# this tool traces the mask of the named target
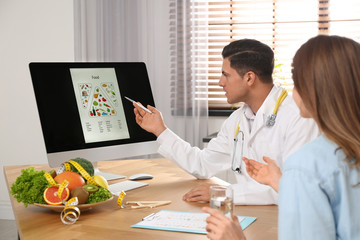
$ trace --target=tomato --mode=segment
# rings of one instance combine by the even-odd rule
[[[77,173],[73,172],[64,172],[59,174],[53,179],[59,184],[60,184],[65,180],[66,180],[70,183],[69,184],[67,187],[70,191],[75,188],[79,187],[83,187],[81,186],[85,185],[85,181],[81,175]]]

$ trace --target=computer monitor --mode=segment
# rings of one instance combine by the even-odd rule
[[[34,62],[29,64],[30,71],[44,140],[47,153],[48,162],[51,167],[58,167],[64,162],[79,157],[87,159],[94,163],[104,160],[111,160],[155,153],[157,148],[156,139],[154,135],[143,130],[136,123],[132,103],[124,98],[126,96],[145,105],[155,106],[145,63],[132,62]]]

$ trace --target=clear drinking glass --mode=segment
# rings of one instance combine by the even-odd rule
[[[231,186],[224,186],[216,185],[214,186],[210,186],[210,208],[212,208],[217,209],[225,215],[231,217],[233,213],[233,190]]]

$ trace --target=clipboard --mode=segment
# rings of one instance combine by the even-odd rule
[[[199,213],[176,211],[162,210],[160,211],[149,215],[143,218],[143,220],[131,226],[131,227],[136,228],[140,228],[157,230],[172,231],[182,232],[203,234],[207,234],[206,228],[206,218],[210,215],[206,213]],[[239,221],[241,226],[243,230],[256,220],[256,217],[242,216],[238,216]]]

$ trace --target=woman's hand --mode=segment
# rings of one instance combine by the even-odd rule
[[[277,166],[276,162],[268,157],[263,157],[263,160],[268,164],[262,164],[257,161],[243,157],[243,159],[246,164],[246,168],[248,173],[253,179],[262,184],[265,184],[270,186],[277,192],[278,192],[279,186],[279,182],[282,175],[281,169]]]
[[[233,215],[231,219],[225,216],[217,210],[207,207],[203,207],[203,211],[211,215],[206,219],[207,224],[206,229],[208,232],[207,237],[212,240],[244,240],[246,239],[243,232],[237,217]]]

